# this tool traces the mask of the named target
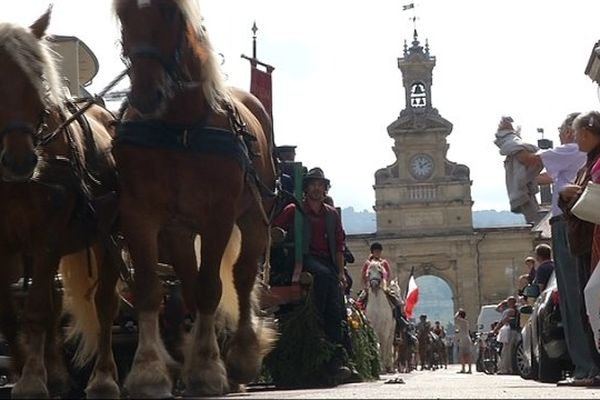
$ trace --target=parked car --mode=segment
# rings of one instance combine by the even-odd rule
[[[529,297],[535,297],[535,304],[522,306],[519,311],[523,314],[531,314],[521,332],[522,340],[518,343],[516,353],[516,367],[522,378],[538,380],[541,382],[554,383],[562,379],[563,372],[573,369],[566,344],[559,306],[559,295],[555,276],[553,272],[544,291],[540,293],[537,286],[530,286],[525,289],[524,294]]]

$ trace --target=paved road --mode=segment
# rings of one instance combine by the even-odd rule
[[[314,399],[371,398],[385,399],[420,398],[424,399],[447,398],[463,399],[474,398],[490,398],[495,399],[526,398],[530,399],[543,398],[595,398],[600,399],[600,389],[567,387],[558,387],[553,384],[544,384],[533,381],[526,381],[517,376],[491,376],[475,372],[471,375],[463,374],[457,374],[459,367],[451,364],[448,369],[434,372],[426,371],[419,371],[408,374],[382,376],[380,381],[341,385],[335,388],[300,390],[262,390],[258,388],[250,388],[247,393],[231,394],[226,398],[241,399]],[[384,384],[386,380],[400,375],[404,380],[406,384]]]

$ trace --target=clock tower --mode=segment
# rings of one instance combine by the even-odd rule
[[[403,57],[398,59],[398,67],[401,71],[405,93],[405,108],[400,113],[399,118],[387,127],[388,134],[394,141],[393,150],[397,160],[393,164],[376,172],[374,189],[376,194],[377,234],[412,237],[422,235],[439,235],[473,233],[472,216],[471,183],[468,166],[449,161],[446,157],[448,148],[447,137],[452,131],[453,125],[441,116],[432,105],[432,72],[436,62],[435,57],[430,55],[428,42],[422,47],[415,28],[412,46],[408,47],[405,41]]]
[[[408,287],[409,277],[414,276],[421,289],[417,306],[431,311],[430,316],[441,320],[452,321],[453,314],[459,308],[464,308],[468,315],[477,316],[482,305],[495,304],[516,292],[521,260],[530,254],[536,244],[549,241],[547,221],[532,228],[530,225],[503,227],[473,227],[470,171],[467,166],[446,159],[449,146],[447,138],[453,127],[432,105],[432,72],[436,63],[435,57],[431,56],[427,42],[422,47],[415,28],[412,44],[409,48],[405,42],[403,55],[398,61],[405,93],[405,107],[387,129],[389,135],[393,140],[394,163],[375,172],[375,208],[378,230],[373,233],[347,235],[346,244],[357,260],[366,260],[369,256],[369,246],[376,241],[381,244],[392,269],[392,276],[398,280],[401,288]],[[355,263],[349,270],[355,282],[363,280],[361,263]],[[443,287],[437,277],[450,286],[451,296],[441,300],[438,295]],[[455,308],[444,316],[436,317],[451,304]]]

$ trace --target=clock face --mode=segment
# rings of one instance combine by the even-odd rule
[[[423,154],[418,154],[411,159],[409,164],[410,172],[415,179],[421,180],[426,179],[432,175],[433,171],[434,164],[433,160],[430,156]]]

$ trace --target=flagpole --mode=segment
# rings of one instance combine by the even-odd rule
[[[256,21],[254,21],[251,29],[253,33],[253,44],[252,49],[253,47],[252,57],[255,61],[257,59],[256,42],[256,37],[257,39],[256,33],[258,30],[256,23]]]
[[[250,63],[251,67],[251,75],[250,92],[260,100],[268,114],[271,120],[271,132],[273,132],[272,94],[271,74],[275,68],[271,65],[259,61],[257,57],[257,34],[258,28],[255,20],[251,29],[253,34],[252,39],[252,54],[251,58],[241,53],[241,58],[247,59]],[[260,70],[259,66],[265,69],[266,71]]]

